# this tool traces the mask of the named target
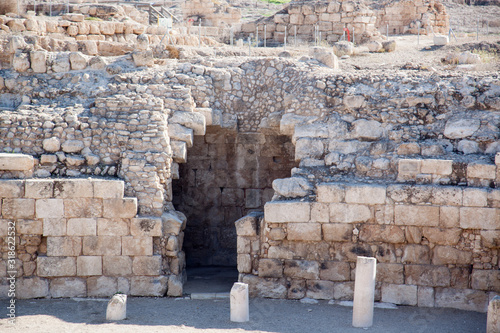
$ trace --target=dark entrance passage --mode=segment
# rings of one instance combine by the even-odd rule
[[[273,179],[289,177],[291,169],[296,166],[294,159],[294,148],[289,137],[284,136],[255,133],[237,133],[236,131],[209,126],[205,136],[195,136],[193,147],[188,149],[187,162],[179,167],[179,179],[173,182],[173,195],[175,208],[188,216],[183,248],[186,254],[187,268],[203,266],[227,266],[236,267],[236,233],[234,222],[251,211],[262,210],[265,203],[273,197],[272,183]]]

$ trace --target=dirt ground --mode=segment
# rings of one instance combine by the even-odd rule
[[[129,297],[127,304],[127,320],[110,323],[104,319],[108,299],[53,299],[21,300],[17,302],[17,322],[12,326],[2,313],[0,321],[0,332],[140,332],[170,332],[174,333],[207,332],[227,333],[234,332],[276,332],[283,333],[360,332],[365,331],[374,333],[429,332],[469,333],[486,331],[486,314],[452,309],[441,309],[400,306],[395,309],[374,308],[374,325],[367,329],[353,328],[351,324],[352,318],[352,307],[328,304],[326,300],[315,304],[306,304],[290,300],[252,299],[250,303],[250,321],[246,323],[234,323],[229,320],[229,299],[215,300],[198,300],[165,298]],[[1,300],[1,308],[5,310],[6,300]]]

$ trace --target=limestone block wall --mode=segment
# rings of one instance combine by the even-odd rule
[[[182,8],[184,21],[188,22],[190,20],[196,24],[197,24],[201,18],[201,24],[205,26],[211,26],[218,27],[224,25],[231,25],[239,23],[241,18],[241,9],[232,7],[225,1],[220,1],[216,2],[211,0],[189,0],[182,3]]]
[[[439,33],[447,34],[449,29],[449,16],[446,12],[446,9],[442,3],[434,1],[422,1],[393,1],[383,4],[377,4],[378,10],[376,10],[377,16],[377,21],[376,26],[381,33],[385,33],[389,24],[389,34],[402,34],[406,33],[415,34],[419,33],[417,22],[420,23],[420,34]]]
[[[448,307],[485,312],[489,299],[500,292],[499,280],[500,194],[499,189],[449,187],[445,186],[385,184],[317,183],[312,200],[274,200],[266,204],[263,217],[249,216],[236,222],[238,237],[238,266],[241,280],[250,284],[252,293],[262,297],[299,299],[305,297],[320,299],[351,300],[353,296],[355,264],[357,255],[377,257],[376,300],[399,304],[429,307]]]
[[[244,36],[251,34],[256,34],[256,29],[258,26],[260,39],[264,37],[264,25],[266,25],[266,39],[283,43],[286,27],[289,44],[295,37],[295,30],[299,42],[313,41],[315,37],[315,27],[321,34],[322,39],[332,43],[338,41],[343,34],[346,26],[351,32],[353,28],[358,41],[367,39],[378,34],[375,28],[376,18],[375,13],[365,5],[351,1],[338,2],[316,1],[305,1],[303,2],[292,2],[283,10],[268,18],[260,19],[254,22],[242,24],[241,30]]]
[[[119,291],[127,294],[161,296],[166,292],[168,280],[163,268],[161,253],[153,250],[153,239],[162,236],[162,219],[154,217],[137,217],[137,199],[124,197],[124,182],[119,180],[95,179],[44,179],[0,180],[1,214],[1,237],[2,259],[0,260],[2,287],[6,288],[7,271],[16,271],[16,298],[54,297],[96,297],[109,296]],[[10,226],[15,226],[15,266],[8,260],[8,231]]]

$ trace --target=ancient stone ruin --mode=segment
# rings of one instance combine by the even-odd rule
[[[0,17],[5,26],[40,34],[2,34],[4,53],[0,75],[0,228],[2,256],[0,263],[0,293],[4,298],[8,289],[7,271],[16,271],[17,298],[110,296],[117,292],[140,296],[182,296],[186,265],[237,265],[240,281],[249,285],[251,295],[271,298],[352,300],[356,256],[374,257],[378,261],[375,300],[398,304],[486,311],[489,299],[500,293],[499,247],[500,231],[500,77],[497,72],[381,71],[344,72],[325,66],[317,58],[321,52],[337,59],[329,50],[314,49],[309,57],[241,57],[233,50],[222,56],[173,48],[181,54],[177,60],[157,50],[159,28],[134,23],[86,22],[75,13],[65,19],[45,24],[45,30],[27,29],[31,25],[44,26],[39,19]],[[7,236],[9,224],[16,224],[14,265],[10,266]],[[171,39],[188,44],[192,36],[172,32]],[[61,39],[51,33],[66,34],[78,30],[74,37]],[[367,14],[368,22],[375,29],[374,15]],[[288,8],[307,8],[305,2]]]

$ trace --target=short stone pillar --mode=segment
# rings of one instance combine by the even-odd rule
[[[487,318],[487,333],[496,333],[500,332],[500,296],[495,296],[490,302],[488,307]]]
[[[123,294],[115,294],[108,303],[108,304],[106,312],[106,319],[109,320],[122,320],[126,318],[126,307],[127,295]]]
[[[354,294],[353,317],[352,326],[357,327],[366,328],[372,326],[373,322],[374,295],[375,291],[376,263],[376,259],[374,258],[364,257],[358,256],[357,259]]]
[[[249,321],[249,301],[248,284],[236,282],[233,286],[231,290],[230,297],[230,320],[233,322],[245,322]]]

